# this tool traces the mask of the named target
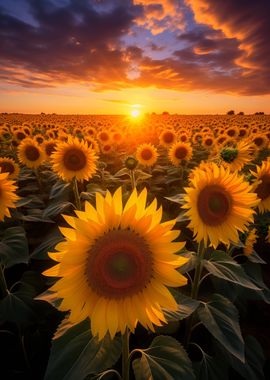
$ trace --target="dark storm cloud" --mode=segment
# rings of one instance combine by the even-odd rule
[[[0,0],[0,35],[1,40],[0,55],[0,80],[24,87],[47,87],[69,82],[89,84],[97,91],[109,90],[135,86],[155,86],[161,88],[187,91],[202,89],[248,95],[270,94],[270,52],[269,46],[270,24],[269,19],[270,9],[270,0],[168,0],[164,1],[150,0],[108,0],[104,1],[88,0],[23,0],[27,7],[20,19],[22,6],[9,10],[1,6],[4,2]],[[21,4],[20,0],[12,0],[13,4]],[[169,45],[169,53],[163,53]],[[154,37],[145,40],[145,35]],[[137,47],[134,39],[137,34]],[[141,33],[147,29],[147,34]]]
[[[239,57],[235,60],[234,64],[242,69],[242,78],[237,77],[235,81],[242,85],[238,92],[249,94],[256,93],[269,93],[270,79],[270,51],[269,46],[270,24],[269,20],[270,10],[270,0],[262,0],[258,1],[250,0],[186,0],[194,12],[195,18],[197,22],[209,25],[210,27],[223,32],[226,37],[231,38],[235,38],[238,42]]]
[[[129,1],[111,2],[112,6],[109,10],[105,9],[98,11],[94,6],[94,2],[78,1],[72,0],[66,5],[56,7],[53,2],[42,0],[37,1],[29,0],[28,3],[37,26],[31,25],[0,9],[1,66],[6,68],[1,73],[3,79],[5,72],[13,70],[15,77],[19,76],[22,68],[35,73],[47,74],[53,81],[78,80],[99,82],[109,81],[119,81],[124,79],[128,63],[123,58],[123,52],[119,43],[119,38],[127,33],[136,15],[140,11],[140,7],[132,7]],[[25,86],[28,80],[24,78]],[[11,80],[8,75],[6,79]]]

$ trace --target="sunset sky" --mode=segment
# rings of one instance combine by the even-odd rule
[[[270,26],[270,0],[133,0],[0,0],[0,112],[96,114],[127,114],[136,105],[144,112],[166,112],[184,114],[208,114],[225,113],[231,109],[252,113],[260,110],[270,114],[270,50],[269,46]]]

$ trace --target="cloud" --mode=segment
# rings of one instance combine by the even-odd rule
[[[129,2],[121,2],[126,6],[112,2],[113,6],[108,10],[98,12],[89,2],[72,0],[64,6],[55,6],[53,2],[42,0],[37,1],[29,0],[28,4],[37,27],[27,23],[0,8],[0,24],[1,53],[0,62],[2,68],[0,72],[2,80],[12,80],[23,86],[28,86],[29,82],[36,86],[43,83],[33,79],[42,72],[45,86],[56,82],[75,81],[83,81],[95,86],[108,80],[114,83],[125,80],[129,64],[125,59],[125,55],[119,41],[122,36],[128,31],[140,7],[128,6]],[[22,70],[25,75],[22,79]]]
[[[244,92],[250,93],[254,92],[269,93],[270,79],[270,54],[269,45],[270,25],[269,20],[270,8],[270,4],[269,0],[260,0],[259,2],[252,0],[225,0],[186,0],[186,3],[190,5],[193,11],[196,22],[208,25],[213,29],[222,31],[226,37],[236,39],[238,43],[239,56],[235,60],[235,64],[242,69],[242,81],[245,86]]]
[[[150,30],[153,35],[159,34],[167,30],[172,30],[183,29],[185,25],[185,21],[184,14],[182,7],[182,2],[178,0],[165,0],[161,1],[155,0],[134,0],[134,4],[143,6],[143,14],[136,19],[137,24],[146,28]]]

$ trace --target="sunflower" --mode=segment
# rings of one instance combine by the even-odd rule
[[[239,134],[239,130],[237,126],[232,127],[228,128],[225,132],[229,138],[234,138],[238,136]]]
[[[19,167],[17,163],[11,158],[5,157],[0,157],[0,172],[8,172],[9,176],[7,177],[10,179],[17,178],[19,173]]]
[[[256,150],[261,150],[267,147],[267,146],[269,142],[267,136],[261,133],[262,134],[257,133],[259,134],[255,134],[251,136],[250,137],[251,141],[254,146]]]
[[[186,204],[182,207],[189,210],[185,213],[190,220],[188,227],[193,229],[197,242],[204,240],[205,245],[210,239],[210,244],[216,248],[220,242],[229,245],[230,241],[235,242],[239,241],[238,231],[244,232],[247,228],[247,224],[253,221],[253,215],[255,211],[251,208],[258,204],[258,200],[256,194],[251,192],[252,188],[238,173],[230,173],[229,168],[219,167],[213,163],[209,164],[208,170],[204,170],[198,169],[194,171],[193,176],[190,181],[190,187],[185,188],[186,193],[185,200]]]
[[[16,191],[17,187],[13,184],[16,183],[8,178],[9,174],[7,173],[1,173],[1,170],[0,172],[0,221],[3,221],[5,216],[10,217],[9,207],[10,208],[16,208],[15,202],[20,198],[16,195]]]
[[[32,169],[35,169],[40,166],[42,162],[43,162],[45,157],[43,152],[36,141],[30,138],[27,138],[22,141],[18,147],[18,158],[21,163]]]
[[[249,233],[246,238],[244,249],[244,254],[245,256],[249,256],[254,252],[254,248],[253,248],[256,243],[258,237],[255,228],[253,228]]]
[[[94,149],[88,146],[87,142],[81,141],[76,137],[68,136],[68,142],[60,142],[51,156],[52,164],[52,168],[63,180],[67,181],[71,181],[75,177],[79,181],[88,180],[95,174],[96,170],[96,162],[97,158]]]
[[[156,163],[158,155],[157,150],[153,145],[149,143],[147,143],[139,145],[136,151],[136,158],[140,164],[144,165],[145,166],[152,166]]]
[[[169,129],[165,129],[160,135],[159,137],[160,145],[164,146],[165,147],[170,147],[174,142],[175,144],[176,138],[177,138],[175,133],[174,130]]]
[[[215,139],[210,135],[205,135],[203,138],[203,139],[202,143],[204,147],[208,150],[213,148],[214,145],[215,147]]]
[[[262,166],[256,166],[256,172],[251,171],[251,173],[255,176],[256,180],[254,185],[255,187],[255,192],[256,192],[259,199],[260,199],[260,203],[258,204],[258,208],[260,212],[270,211],[270,161],[263,161],[261,165]]]
[[[46,156],[46,159],[50,159],[53,152],[55,151],[57,144],[54,140],[46,140],[48,141],[44,141],[42,145],[43,150]]]
[[[251,158],[252,152],[252,147],[248,141],[244,140],[241,141],[236,144],[238,145],[232,146],[226,146],[220,151],[219,156],[222,161],[222,163],[224,166],[229,168],[231,172],[235,171],[239,171],[243,168],[245,164],[251,161],[252,157]]]
[[[119,330],[123,334],[127,326],[133,333],[138,321],[146,328],[153,330],[153,324],[159,326],[166,321],[162,308],[176,311],[177,305],[167,286],[176,287],[185,285],[188,280],[175,269],[186,263],[188,259],[175,254],[184,247],[184,242],[173,242],[178,236],[180,231],[172,230],[175,220],[160,223],[162,215],[161,207],[157,209],[157,202],[155,198],[149,206],[146,206],[147,194],[146,188],[138,195],[135,188],[123,208],[122,201],[122,191],[120,187],[112,196],[108,190],[105,197],[96,192],[96,210],[90,203],[86,202],[84,211],[76,211],[77,217],[65,216],[65,219],[72,228],[60,228],[66,239],[55,247],[58,252],[49,254],[52,259],[60,263],[43,273],[48,276],[61,277],[50,289],[63,300],[60,306],[60,310],[70,310],[69,320],[73,323],[78,323],[89,316],[93,335],[102,339],[108,331],[112,339]]]
[[[190,159],[192,156],[192,149],[190,145],[190,144],[185,143],[181,142],[176,142],[178,143],[173,144],[171,148],[170,147],[169,152],[168,154],[171,161],[175,166],[179,166],[182,161],[185,160],[190,160]]]

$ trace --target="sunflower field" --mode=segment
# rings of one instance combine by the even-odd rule
[[[224,380],[229,379],[262,380],[270,377],[270,275],[269,271],[270,223],[270,117],[265,115],[205,116],[150,115],[134,120],[126,116],[81,116],[0,114],[0,315],[1,379],[56,380],[112,379],[125,380]]]

